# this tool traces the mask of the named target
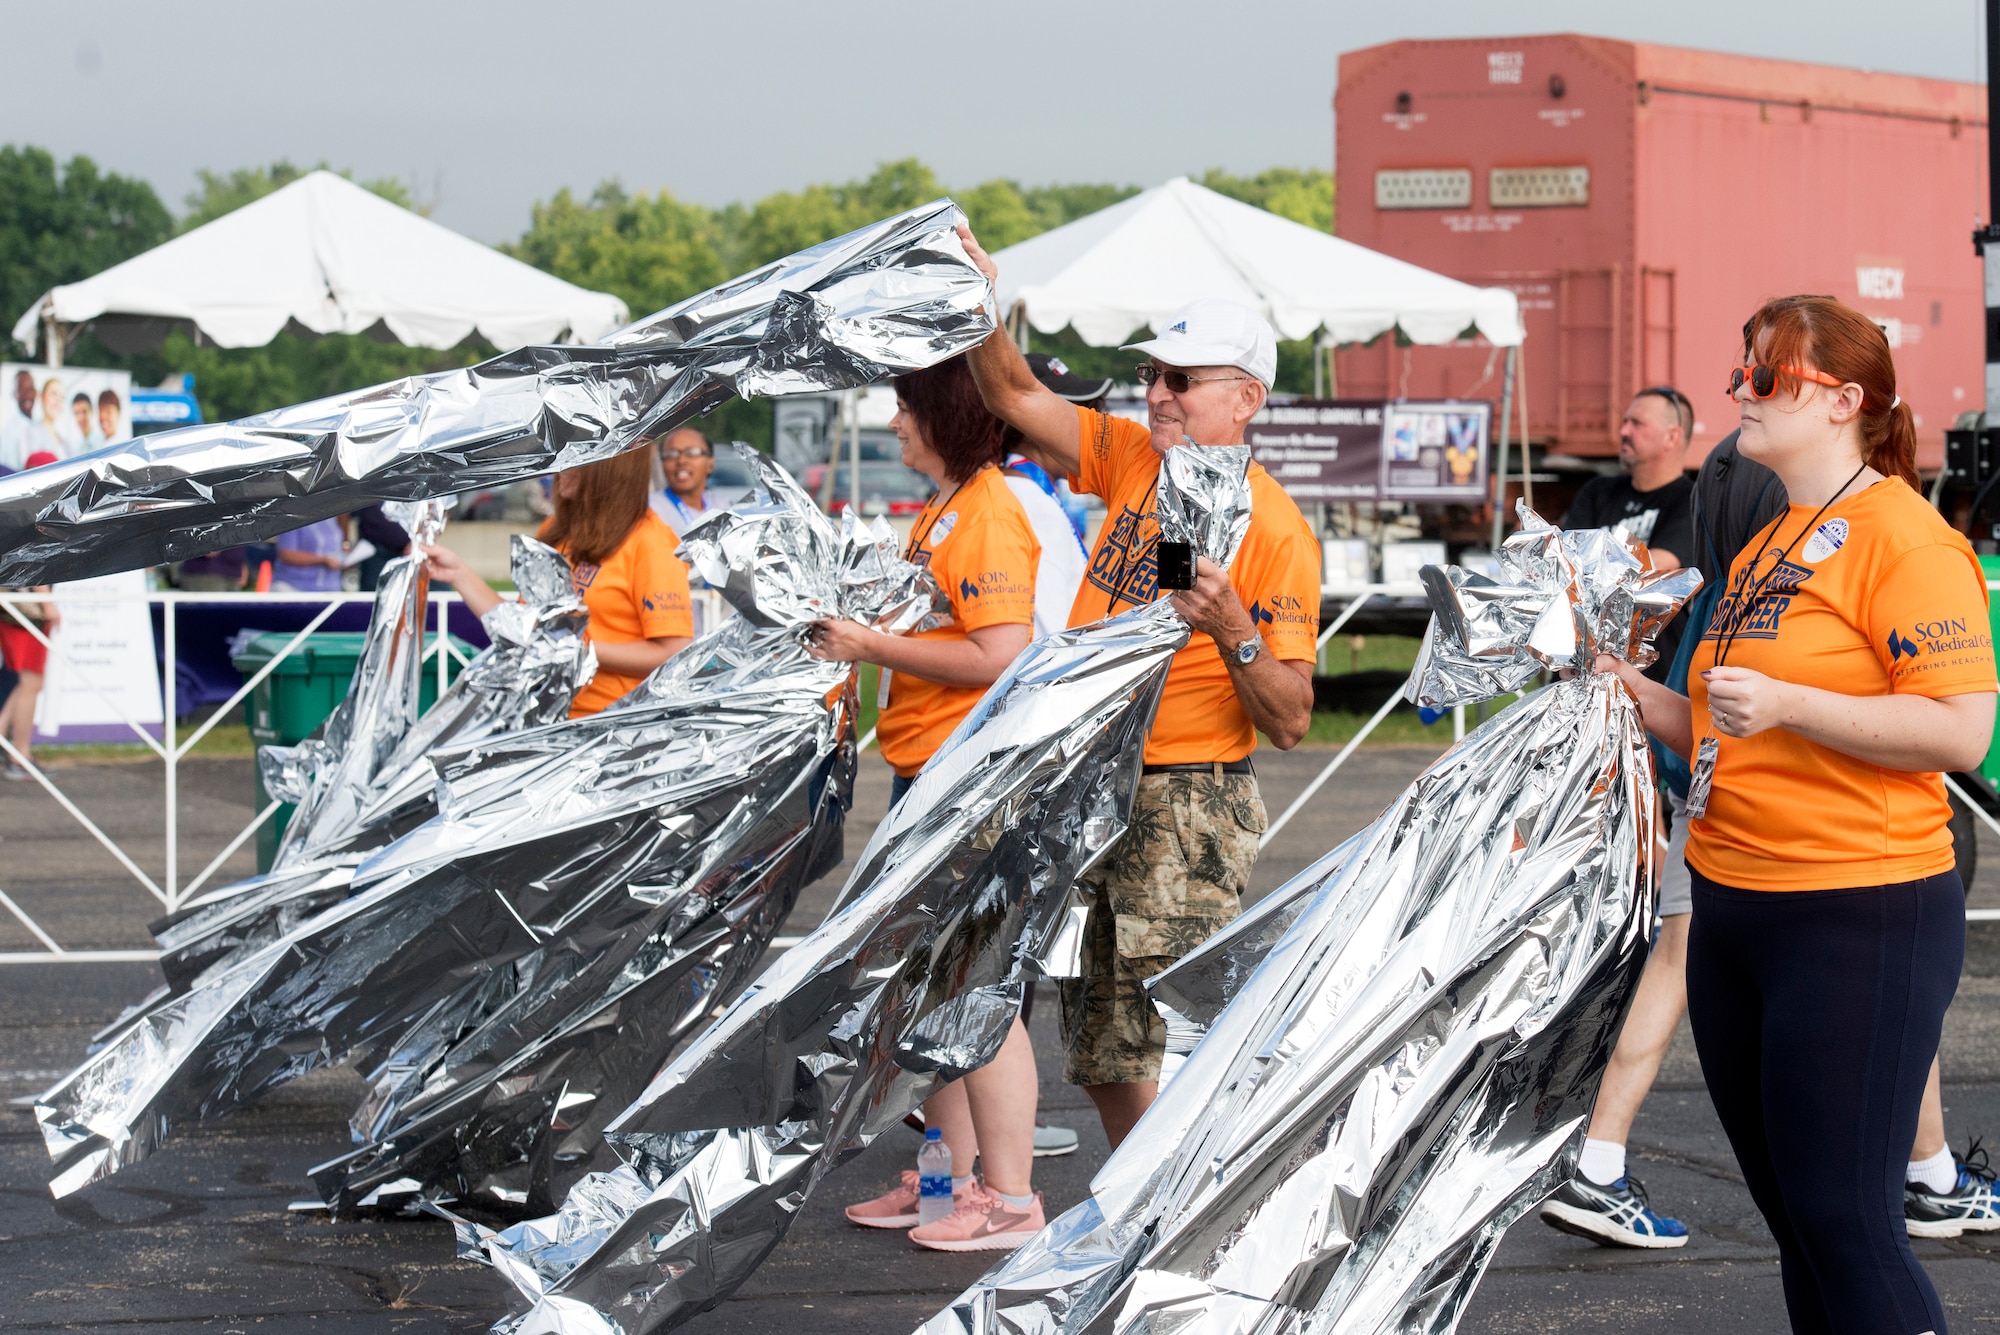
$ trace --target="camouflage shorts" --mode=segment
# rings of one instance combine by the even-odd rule
[[[1142,1082],[1159,1078],[1166,1037],[1165,1025],[1148,1000],[1143,981],[1164,970],[1237,916],[1268,818],[1254,776],[1184,772],[1141,777],[1129,829],[1082,882],[1094,896],[1083,944],[1082,977],[1061,980],[1061,1019],[1066,1048],[1065,1080],[1080,1085]]]

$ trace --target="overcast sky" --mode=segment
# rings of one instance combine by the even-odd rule
[[[146,177],[177,212],[201,168],[223,170],[285,158],[411,181],[439,221],[490,243],[521,234],[533,203],[566,185],[584,193],[604,178],[712,204],[866,174],[877,162],[916,154],[956,185],[1004,175],[1030,183],[1109,180],[1144,185],[1209,167],[1331,166],[1331,99],[1339,52],[1397,39],[1570,31],[1983,82],[1982,0],[1899,0],[1888,23],[1881,0],[1835,0],[1803,6],[1695,0],[1643,5],[1569,0],[1347,0],[1319,3],[912,2],[534,0],[289,2],[9,0],[0,53],[0,139],[92,156],[104,169]]]

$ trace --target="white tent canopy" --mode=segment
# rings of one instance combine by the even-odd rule
[[[1167,315],[1196,298],[1228,298],[1261,311],[1283,339],[1302,339],[1323,328],[1334,343],[1365,342],[1395,327],[1416,344],[1447,344],[1472,327],[1496,345],[1514,347],[1524,338],[1517,298],[1505,289],[1475,287],[1377,253],[1178,178],[1105,209],[996,253],[1001,310],[1012,313],[1019,302],[1033,328],[1052,335],[1070,325],[1094,347],[1122,344],[1142,328],[1159,329]]]
[[[408,211],[331,172],[321,170],[82,282],[55,287],[18,319],[12,337],[33,348],[42,324],[76,327],[93,321],[103,342],[121,352],[153,349],[171,328],[192,326],[202,340],[227,348],[265,345],[290,323],[316,334],[382,332],[407,345],[442,349],[454,346],[475,330],[501,349],[536,343],[593,341],[628,321],[627,307],[618,298],[572,285]]]

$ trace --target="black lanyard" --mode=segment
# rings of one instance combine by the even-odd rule
[[[953,487],[952,491],[936,502],[935,506],[921,532],[913,531],[912,537],[905,554],[905,560],[914,562],[922,544],[943,514],[947,506],[954,500],[965,484],[961,482]]]
[[[1825,512],[1844,495],[1846,491],[1868,466],[1865,460],[1836,493],[1817,510],[1794,538],[1780,550],[1772,568],[1764,577],[1737,598],[1735,611],[1724,631],[1719,635],[1715,667],[1725,666],[1728,655],[1757,601],[1774,582],[1782,570],[1791,550],[1803,537],[1812,532]],[[1749,578],[1761,560],[1761,552],[1744,570],[1738,582],[1749,586]],[[1770,532],[1774,538],[1785,517],[1781,515],[1774,519]]]

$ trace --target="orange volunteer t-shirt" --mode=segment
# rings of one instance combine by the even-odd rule
[[[1714,729],[1701,672],[1715,665],[1720,646],[1727,641],[1726,665],[1752,669],[1782,681],[1860,697],[1903,693],[1935,698],[1997,689],[1984,576],[1968,542],[1901,480],[1883,480],[1829,508],[1808,536],[1799,533],[1817,508],[1797,504],[1738,555],[1724,596],[1693,654],[1688,679],[1695,739],[1718,736],[1719,748],[1706,815],[1691,822],[1687,858],[1704,876],[1729,887],[1775,891],[1835,889],[1900,883],[1950,871],[1955,863],[1941,776],[1879,768],[1776,727],[1746,739],[1722,736]]]
[[[928,568],[950,599],[954,624],[916,634],[918,640],[967,640],[971,631],[997,624],[1033,625],[1035,572],[1041,549],[1028,518],[998,469],[988,465],[948,496],[933,497],[913,526],[905,558]],[[914,776],[985,693],[987,688],[948,686],[899,672],[891,673],[888,702],[878,718],[877,739],[883,755],[900,777]]]
[[[693,637],[688,567],[674,555],[680,540],[650,508],[607,560],[600,565],[572,563],[573,584],[589,611],[588,639],[598,643],[619,644],[666,637]],[[573,700],[570,718],[598,713],[637,686],[644,678],[610,673],[601,664],[592,680]]]
[[[1145,425],[1080,407],[1081,472],[1070,479],[1073,489],[1104,497],[1109,509],[1068,621],[1072,628],[1097,621],[1111,613],[1155,601],[1158,597],[1156,491],[1160,461]],[[1259,464],[1248,468],[1252,507],[1249,528],[1228,573],[1232,584],[1271,653],[1280,660],[1316,662],[1321,558],[1319,544],[1296,504]],[[1256,731],[1240,703],[1214,638],[1197,630],[1173,660],[1143,758],[1146,764],[1226,762],[1244,758],[1256,747]]]

